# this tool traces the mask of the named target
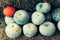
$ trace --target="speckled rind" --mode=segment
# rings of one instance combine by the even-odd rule
[[[57,22],[60,21],[60,8],[57,8],[53,10],[51,14],[52,14],[52,16],[53,20]]]

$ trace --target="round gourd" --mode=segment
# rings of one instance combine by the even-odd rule
[[[45,15],[42,13],[37,11],[33,13],[31,18],[32,22],[36,25],[38,25],[42,24],[45,20]]]
[[[10,17],[14,15],[15,11],[15,9],[13,7],[9,6],[5,7],[3,10],[3,14],[6,16]]]
[[[10,23],[12,24],[8,24],[5,29],[5,31],[6,35],[10,38],[16,38],[20,36],[21,34],[21,26],[20,26],[15,23]]]
[[[23,32],[26,37],[32,37],[36,34],[37,30],[37,27],[32,23],[27,23],[29,24],[25,24],[23,27]]]
[[[51,36],[55,33],[55,29],[56,29],[54,24],[51,22],[46,22],[42,24],[39,26],[39,31],[42,35],[47,36]]]
[[[13,17],[9,17],[5,16],[5,23],[7,24],[14,23],[14,21]]]
[[[22,25],[27,23],[29,20],[29,14],[24,10],[19,10],[15,12],[14,17],[14,21],[18,24]]]
[[[57,22],[60,21],[60,8],[57,8],[53,10],[51,14],[52,14],[52,16],[53,20]]]
[[[46,3],[41,3],[41,2],[36,5],[36,10],[44,13],[48,13],[51,9],[51,5],[50,4],[45,2]]]

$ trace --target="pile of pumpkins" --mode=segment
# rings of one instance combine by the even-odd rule
[[[6,35],[10,38],[16,38],[20,36],[22,31],[23,31],[23,34],[27,37],[33,37],[37,32],[38,31],[39,31],[42,35],[47,36],[51,36],[55,33],[56,29],[55,25],[53,25],[55,24],[49,21],[45,21],[46,19],[44,14],[49,14],[47,13],[50,12],[51,8],[51,5],[50,4],[46,2],[44,3],[42,2],[41,4],[41,2],[37,4],[35,8],[36,9],[35,13],[34,11],[30,17],[30,14],[25,10],[18,10],[16,11],[14,7],[10,6],[8,6],[3,9],[3,13],[5,16],[5,22],[7,25],[5,29],[5,31]],[[60,32],[60,8],[57,8],[53,10],[51,14],[52,15],[52,19],[57,22],[58,22],[57,27]],[[23,25],[23,30],[21,29],[21,25]],[[38,26],[36,25],[39,25],[39,30],[38,30],[37,29]],[[31,22],[28,21],[31,20]],[[45,15],[47,16],[49,15]]]

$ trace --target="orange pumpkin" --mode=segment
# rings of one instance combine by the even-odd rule
[[[14,15],[15,11],[15,9],[13,7],[9,6],[8,6],[3,9],[3,13],[4,15],[9,17]]]

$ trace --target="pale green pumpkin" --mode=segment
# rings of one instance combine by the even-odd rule
[[[5,29],[5,31],[6,35],[10,38],[16,38],[20,36],[21,34],[21,26],[20,26],[15,23],[11,23],[7,25]]]
[[[46,3],[41,3],[41,2],[36,5],[36,10],[44,13],[48,13],[51,9],[51,5],[50,4],[45,2]]]
[[[37,11],[33,13],[31,17],[32,22],[36,25],[38,25],[42,24],[45,20],[45,15],[42,13]]]
[[[36,34],[37,30],[37,27],[32,23],[27,23],[29,24],[25,24],[23,27],[23,32],[26,37],[32,37]]]
[[[42,35],[47,36],[51,36],[55,33],[55,29],[56,29],[54,24],[51,22],[46,22],[42,24],[39,26],[39,31]]]
[[[28,12],[27,12],[24,10],[19,10],[15,12],[14,17],[14,21],[18,24],[22,25],[27,23],[29,20],[29,16]]]

